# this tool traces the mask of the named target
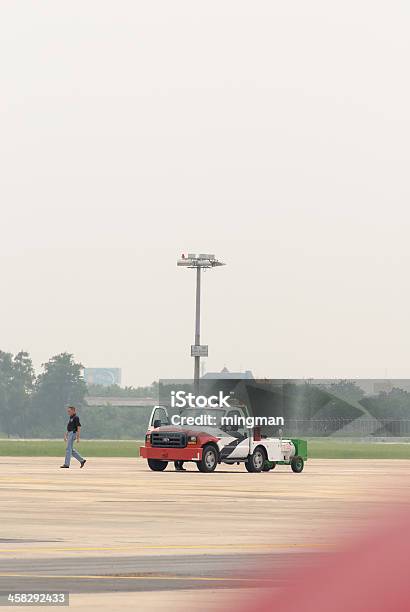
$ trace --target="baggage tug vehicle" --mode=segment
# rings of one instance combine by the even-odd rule
[[[167,408],[163,406],[155,406],[152,412],[145,440],[145,445],[140,448],[140,456],[146,459],[151,470],[161,471],[165,470],[169,462],[194,462],[200,472],[213,472],[219,463],[232,464],[244,463],[248,472],[266,472],[274,469],[277,464],[289,465],[294,473],[302,473],[307,457],[307,441],[299,439],[284,439],[280,437],[270,437],[262,435],[260,427],[246,427],[248,413],[246,407],[212,408],[185,408],[170,420]],[[233,424],[224,424],[229,420]]]

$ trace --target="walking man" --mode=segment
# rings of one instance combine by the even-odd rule
[[[64,440],[67,444],[66,449],[65,461],[61,468],[70,468],[71,455],[80,462],[80,468],[84,467],[86,461],[74,448],[74,444],[75,440],[80,441],[80,437],[81,425],[79,417],[76,413],[76,408],[73,406],[69,406],[67,410],[69,416],[69,420],[67,426],[67,430],[64,436]]]

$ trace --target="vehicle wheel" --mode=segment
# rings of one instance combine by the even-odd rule
[[[291,463],[291,468],[293,472],[298,473],[302,472],[304,468],[304,462],[303,458],[299,456],[296,456],[292,458]]]
[[[264,466],[266,458],[266,454],[265,450],[261,447],[257,447],[252,454],[248,459],[245,464],[246,469],[250,472],[261,472]]]
[[[214,446],[208,445],[204,447],[201,461],[198,461],[197,464],[198,470],[205,473],[209,472],[213,472],[216,468],[218,461],[218,455],[217,451]]]
[[[148,459],[147,461],[149,466],[151,470],[156,471],[164,471],[166,468],[169,462],[156,459]]]
[[[274,469],[276,466],[276,464],[277,463],[266,460],[265,461],[263,468],[263,471],[267,472]]]

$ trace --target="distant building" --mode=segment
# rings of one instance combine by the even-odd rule
[[[158,400],[153,398],[123,397],[97,396],[89,395],[84,399],[87,406],[110,407],[131,407],[142,408],[146,407],[151,408],[158,404]]]
[[[208,372],[201,378],[206,379],[244,379],[253,380],[254,378],[252,373],[249,369],[243,372],[230,372],[225,366],[221,371],[216,373],[212,372]]]
[[[99,385],[107,387],[113,385],[121,385],[121,375],[122,373],[120,368],[84,368],[84,378],[87,385]]]

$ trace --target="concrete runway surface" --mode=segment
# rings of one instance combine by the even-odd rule
[[[128,608],[146,610],[156,610],[171,607],[199,610],[216,610],[252,594],[252,589],[280,585],[280,578],[267,579],[262,575],[265,567],[281,569],[315,562],[320,554],[336,550],[339,544],[377,521],[384,508],[392,504],[408,503],[402,496],[404,478],[408,479],[409,461],[345,460],[310,460],[302,474],[293,474],[288,467],[280,466],[270,473],[248,474],[242,466],[222,467],[212,474],[202,474],[187,463],[188,473],[176,473],[169,467],[164,473],[152,473],[141,459],[90,459],[82,471],[74,461],[70,470],[59,470],[60,460],[53,458],[0,457],[0,591],[60,590],[72,592],[71,607],[80,610]]]

